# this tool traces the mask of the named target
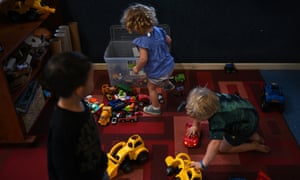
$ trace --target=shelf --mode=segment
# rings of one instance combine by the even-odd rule
[[[13,92],[11,93],[12,95],[13,101],[16,101],[19,97],[24,91],[28,85],[32,80],[36,78],[40,71],[42,66],[44,65],[45,61],[48,57],[47,58],[48,52],[48,51],[46,48],[45,51],[38,59],[34,58],[33,61],[41,61],[33,64],[35,65],[33,66],[32,67],[32,71],[30,76],[26,83],[24,85]]]
[[[0,17],[0,44],[4,47],[4,51],[0,52],[0,100],[0,145],[10,144],[25,145],[33,144],[36,140],[36,136],[31,134],[29,135],[24,129],[24,123],[19,115],[16,110],[15,103],[17,99],[24,91],[27,87],[31,81],[37,79],[39,73],[43,66],[47,60],[48,51],[47,50],[37,59],[33,59],[31,63],[32,69],[31,75],[24,85],[12,93],[10,90],[9,85],[6,74],[3,69],[4,63],[17,48],[19,48],[26,38],[32,34],[36,29],[40,27],[47,18],[49,14],[44,14],[37,20],[30,22],[19,22],[15,23],[10,21],[7,17]],[[38,116],[36,120],[39,118]]]
[[[44,14],[37,20],[30,22],[19,22],[17,23],[9,21],[9,19],[1,19],[0,24],[0,42],[4,48],[4,51],[0,52],[0,63],[1,63],[6,59],[8,58],[11,53],[13,53],[16,48],[21,45],[22,42],[36,29],[47,19],[48,15],[49,14]]]

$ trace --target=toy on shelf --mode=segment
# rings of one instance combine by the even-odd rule
[[[50,7],[45,5],[45,2],[42,2],[42,0],[26,0],[24,1],[18,0],[15,2],[15,6],[14,8],[9,10],[8,13],[9,18],[13,21],[16,22],[22,20],[27,20],[31,21],[35,20],[39,18],[41,14],[48,13],[55,13],[56,9],[54,8],[50,8]]]
[[[165,159],[165,161],[167,168],[166,170],[167,176],[173,176],[175,180],[202,180],[202,175],[201,171],[197,170],[194,168],[190,167],[191,160],[188,154],[184,153],[178,153],[175,158],[171,156],[167,156]]]
[[[264,88],[263,91],[262,96],[261,109],[264,111],[270,111],[273,105],[278,105],[280,113],[281,112],[283,112],[285,108],[284,101],[285,103],[285,100],[283,92],[281,86],[278,84],[274,82],[270,83],[267,83]]]
[[[192,125],[192,123],[186,123],[185,129],[184,140],[183,138],[183,143],[186,147],[191,148],[196,147],[198,145],[200,137],[199,138],[200,132],[197,133],[190,136],[187,135],[187,129],[191,127]]]
[[[227,73],[232,73],[237,72],[237,70],[234,64],[235,63],[226,63],[224,67],[224,71]]]
[[[107,171],[110,178],[111,179],[115,178],[118,174],[119,170],[120,170],[125,173],[129,173],[133,169],[132,165],[133,162],[137,162],[139,164],[143,164],[147,162],[149,158],[149,150],[147,149],[141,136],[137,134],[134,134],[128,138],[127,142],[123,141],[119,142],[112,147],[109,153],[107,153],[108,159],[108,166]]]

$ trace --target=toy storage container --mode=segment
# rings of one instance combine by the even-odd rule
[[[110,27],[110,31],[111,39],[105,51],[104,55],[104,59],[107,65],[110,82],[110,85],[113,86],[120,84],[130,87],[146,87],[147,81],[146,75],[142,69],[138,74],[133,73],[132,69],[136,64],[139,57],[138,49],[132,42],[133,39],[139,35],[135,34],[129,34],[123,26],[119,25],[114,25]],[[170,33],[168,25],[158,25],[164,28],[168,34]]]

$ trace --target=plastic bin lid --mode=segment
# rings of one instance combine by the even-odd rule
[[[110,30],[111,40],[114,41],[130,41],[137,37],[139,35],[135,33],[129,34],[124,26],[120,25],[112,25],[111,27],[110,25]],[[170,36],[170,29],[168,25],[166,24],[160,24],[156,26],[162,27]]]

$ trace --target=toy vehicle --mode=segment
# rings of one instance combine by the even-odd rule
[[[262,97],[261,108],[264,111],[269,111],[273,105],[277,104],[279,108],[279,111],[282,112],[284,111],[285,105],[284,106],[285,99],[283,94],[282,89],[277,83],[273,82],[271,83],[267,83],[264,88],[263,91]]]
[[[98,98],[95,98],[90,95],[88,96],[87,96],[85,100],[87,103],[90,109],[90,111],[93,115],[94,114],[98,115],[98,113],[100,110],[104,105],[103,103],[100,104],[97,99]]]
[[[138,94],[137,97],[137,99],[139,107],[143,107],[150,104],[150,100],[148,95],[144,94]]]
[[[103,106],[102,109],[102,111],[99,118],[98,123],[103,126],[105,126],[109,123],[112,116],[112,110],[111,106]]]
[[[174,176],[174,180],[202,180],[202,175],[201,171],[196,170],[196,169],[189,166],[191,162],[191,160],[188,154],[184,153],[178,153],[174,159],[172,156],[167,156],[165,159],[165,161],[167,168],[166,170],[167,176]]]
[[[134,134],[128,138],[127,142],[123,141],[120,142],[114,145],[111,149],[109,153],[107,153],[108,161],[108,165],[107,172],[110,178],[111,179],[112,179],[118,175],[118,171],[121,170],[125,173],[129,173],[132,169],[132,164],[135,160],[138,164],[144,164],[149,158],[149,151],[145,146],[143,139],[138,134]]]
[[[224,71],[227,73],[233,73],[237,71],[235,66],[234,63],[226,63],[224,67]]]
[[[117,124],[118,122],[122,123],[131,122],[131,123],[139,121],[138,120],[138,115],[137,115],[134,113],[133,112],[129,113],[125,111],[118,111],[120,112],[116,112],[112,113],[114,114],[112,118],[112,124]]]
[[[190,136],[187,136],[186,133],[187,129],[191,127],[193,125],[190,123],[186,123],[185,129],[185,133],[184,137],[183,142],[184,145],[189,148],[196,147],[198,145],[199,141],[199,134],[195,134]]]
[[[138,120],[137,116],[135,115],[125,115],[125,117],[122,117],[118,118],[118,122],[123,122],[121,123],[129,122],[134,123],[132,122],[137,122]]]
[[[51,8],[48,6],[46,6],[44,2],[41,1],[43,0],[27,0],[23,1],[21,0],[17,0],[15,3],[15,8],[8,11],[8,15],[11,20],[15,22],[22,20],[28,20],[30,21],[38,19],[41,14],[46,13],[55,13],[56,9],[55,8]]]

